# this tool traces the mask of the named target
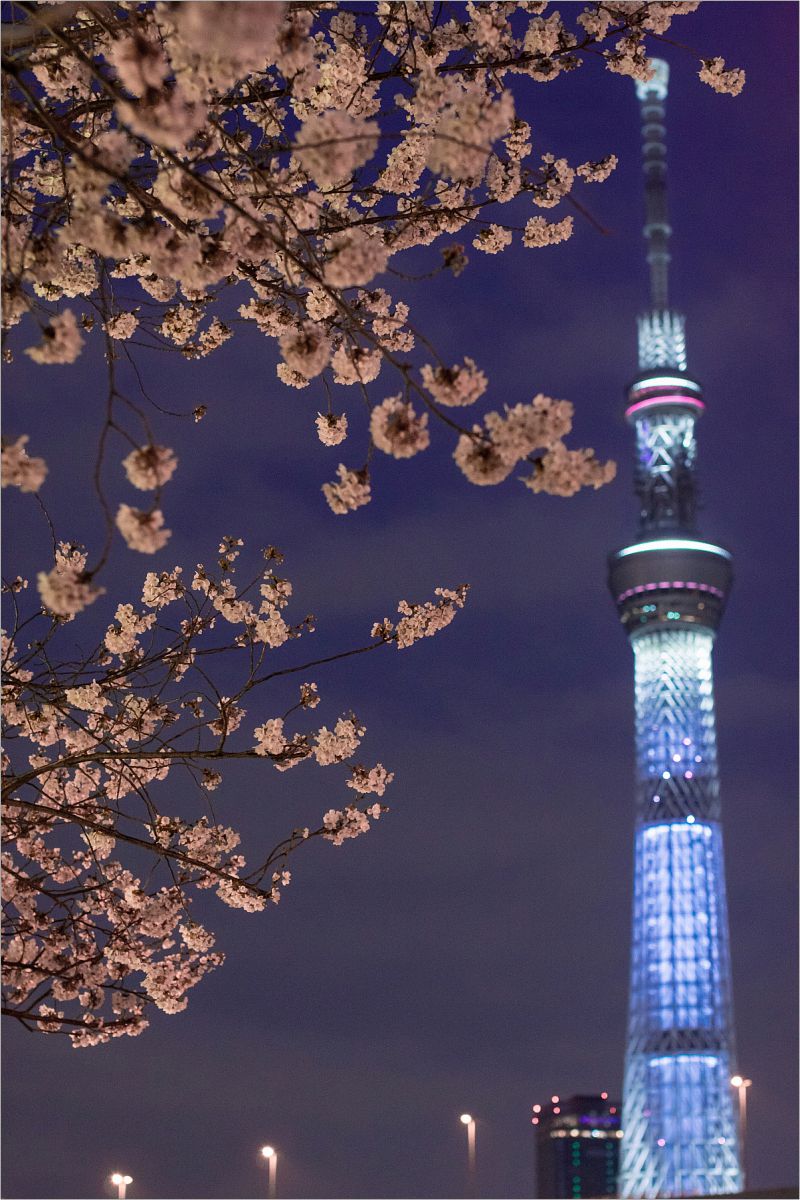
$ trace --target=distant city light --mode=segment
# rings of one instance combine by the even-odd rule
[[[608,1099],[608,1093],[604,1091],[604,1092],[601,1093],[601,1099],[606,1100]]]
[[[267,1161],[268,1167],[268,1192],[270,1200],[275,1200],[277,1193],[277,1185],[276,1181],[277,1173],[277,1152],[271,1145],[266,1145],[261,1148],[261,1155]]]
[[[541,1112],[541,1105],[539,1104],[535,1104],[537,1105],[534,1105],[532,1110],[535,1114]]]
[[[560,1107],[554,1105],[553,1112],[557,1114],[561,1112]]]
[[[559,1095],[555,1095],[551,1097],[551,1100],[553,1104],[557,1104],[559,1101]]]
[[[470,1114],[465,1113],[460,1116],[460,1120],[463,1124],[467,1125],[472,1122],[472,1118]]]

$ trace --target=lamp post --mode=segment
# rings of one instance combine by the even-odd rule
[[[461,1123],[465,1125],[467,1134],[468,1166],[468,1175],[470,1187],[470,1192],[472,1196],[477,1196],[476,1183],[476,1124],[474,1119],[469,1113],[465,1113],[460,1116]]]
[[[742,1188],[746,1187],[746,1135],[747,1113],[747,1089],[753,1082],[749,1079],[744,1078],[740,1075],[734,1075],[730,1080],[730,1084],[737,1089],[738,1097],[738,1113],[739,1135],[742,1181]]]
[[[268,1161],[269,1177],[269,1190],[268,1192],[270,1200],[276,1200],[277,1151],[271,1146],[264,1146],[261,1150],[261,1155]]]
[[[126,1174],[116,1172],[111,1175],[111,1183],[117,1187],[118,1200],[126,1200],[127,1190],[127,1186],[133,1182],[132,1177]]]

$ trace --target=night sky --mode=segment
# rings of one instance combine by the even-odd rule
[[[250,326],[204,362],[140,351],[142,374],[158,399],[210,408],[202,425],[161,419],[160,438],[177,450],[181,466],[163,498],[171,544],[152,559],[116,547],[95,619],[107,623],[118,601],[134,599],[145,571],[212,560],[222,534],[283,548],[298,615],[316,613],[319,632],[303,647],[308,658],[359,643],[400,598],[427,600],[436,585],[472,584],[468,606],[438,638],[317,671],[320,725],[353,708],[368,727],[363,759],[395,770],[388,817],[357,843],[310,845],[292,859],[293,881],[279,908],[249,916],[213,902],[205,914],[228,961],[194,990],[184,1015],[156,1015],[144,1035],[84,1051],[13,1026],[5,1031],[5,1196],[17,1198],[110,1196],[109,1172],[129,1171],[133,1197],[257,1197],[267,1194],[261,1144],[278,1147],[281,1197],[451,1197],[465,1195],[463,1110],[476,1115],[480,1195],[517,1198],[533,1194],[532,1103],[577,1092],[621,1091],[627,997],[633,818],[633,659],[606,588],[606,556],[635,534],[632,434],[623,419],[623,388],[636,370],[635,316],[646,304],[638,109],[632,84],[593,63],[548,85],[517,79],[518,110],[532,124],[534,148],[581,161],[616,151],[621,165],[606,185],[575,191],[609,235],[576,216],[576,234],[565,246],[471,258],[466,274],[421,284],[389,276],[379,282],[412,302],[412,316],[450,363],[470,353],[491,378],[486,408],[527,401],[538,391],[576,402],[574,445],[589,445],[621,465],[615,484],[570,500],[533,495],[513,480],[496,489],[472,487],[451,461],[451,438],[436,427],[433,448],[409,463],[375,461],[373,504],[346,517],[334,517],[318,490],[340,460],[360,466],[363,441],[325,449],[313,429],[323,389],[289,390],[275,379],[276,348]],[[672,303],[686,313],[690,370],[704,383],[708,411],[699,427],[702,534],[734,550],[736,582],[714,655],[739,1066],[750,1077],[749,1184],[759,1188],[796,1181],[796,326],[796,5],[788,3],[710,3],[672,26],[668,137],[673,235]],[[101,531],[88,485],[103,394],[102,342],[96,334],[74,367],[37,367],[21,355],[6,374],[6,429],[51,465],[42,494],[64,537],[98,545]],[[341,801],[342,786],[309,763],[286,775],[248,762],[228,771],[215,799],[221,820],[241,828],[248,858]],[[7,575],[47,569],[47,531],[32,497],[13,494],[7,500]],[[747,87],[738,99],[714,94],[695,77],[701,54],[747,69]],[[295,683],[251,701],[248,727],[288,708]],[[338,389],[337,401],[361,421],[353,389]],[[114,465],[113,498],[136,503]],[[430,259],[417,252],[395,261],[410,274]],[[387,376],[372,387],[378,399],[395,389]]]

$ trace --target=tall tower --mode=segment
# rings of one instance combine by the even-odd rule
[[[730,552],[701,538],[696,529],[695,426],[704,411],[701,386],[687,371],[683,316],[668,308],[669,223],[667,206],[664,108],[668,87],[668,64],[657,60],[653,79],[636,85],[641,108],[646,201],[645,235],[650,276],[650,310],[638,320],[639,372],[628,390],[626,415],[636,437],[636,490],[640,507],[638,536],[610,558],[609,584],[634,652],[636,761],[634,899],[628,1033],[623,1096],[623,1129],[619,1185],[620,1197],[684,1197],[738,1192],[743,1184],[730,1077],[735,1062],[720,800],[717,768],[712,663],[712,647],[732,580]]]

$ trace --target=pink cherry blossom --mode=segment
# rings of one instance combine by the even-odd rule
[[[312,322],[306,322],[283,335],[280,340],[280,347],[287,366],[306,380],[313,378],[320,374],[330,360],[331,344],[322,327]]]
[[[376,123],[343,111],[330,110],[310,116],[304,123],[295,141],[294,152],[298,160],[316,183],[325,188],[347,179],[355,169],[367,162],[377,148],[378,128]]]
[[[569,239],[572,235],[574,223],[572,216],[568,216],[557,222],[548,222],[544,217],[534,217],[529,219],[526,224],[523,236],[523,244],[528,248],[534,248],[553,245]]]
[[[330,413],[326,414],[319,414],[316,420],[316,424],[320,441],[325,445],[332,446],[340,444],[347,436],[348,421],[346,414],[337,415]]]
[[[109,318],[105,323],[105,327],[109,335],[116,340],[126,340],[130,338],[136,330],[138,324],[138,320],[135,314],[131,312],[120,312]]]
[[[534,492],[542,492],[565,497],[572,496],[583,487],[590,486],[596,489],[611,481],[616,475],[616,464],[612,462],[601,463],[595,459],[594,450],[584,449],[571,451],[559,441],[535,465],[533,475],[522,481]]]
[[[47,476],[48,468],[44,459],[39,457],[30,458],[25,448],[29,440],[28,435],[23,435],[14,442],[2,445],[2,487],[11,486],[17,487],[23,492],[37,492]]]
[[[619,160],[615,154],[610,154],[599,160],[586,162],[576,167],[576,174],[588,183],[603,183],[616,168]]]
[[[151,490],[159,487],[170,480],[177,466],[178,461],[173,451],[167,447],[150,445],[132,451],[122,462],[129,481],[140,490]]]
[[[370,420],[370,433],[373,441],[377,448],[398,459],[407,458],[427,448],[430,443],[430,436],[427,428],[428,414],[417,415],[411,404],[404,401],[400,395],[388,398],[373,408]]]
[[[745,71],[741,69],[725,69],[725,59],[717,57],[702,61],[701,69],[698,73],[700,79],[718,93],[736,96],[742,91],[745,83]]]
[[[471,358],[466,357],[463,366],[455,365],[451,368],[439,367],[435,368],[426,364],[422,369],[422,382],[438,403],[448,407],[457,407],[470,405],[476,402],[485,391],[488,385],[487,378]]]
[[[435,595],[439,597],[438,601],[413,604],[403,601],[397,606],[402,618],[398,621],[395,635],[398,649],[407,648],[424,637],[432,636],[452,622],[458,610],[464,607],[468,588],[465,584],[455,589],[435,588]]]
[[[66,364],[73,363],[81,352],[83,342],[74,313],[68,308],[61,313],[53,317],[43,331],[43,338],[38,346],[28,348],[25,352],[34,362],[50,364]]]
[[[471,434],[464,434],[459,438],[453,456],[456,463],[470,482],[482,486],[499,484],[507,479],[513,469],[513,463],[503,456],[483,432],[480,426],[475,425]]]
[[[394,780],[394,774],[387,771],[380,762],[375,767],[368,769],[358,765],[352,768],[352,777],[347,782],[347,786],[362,794],[374,793],[379,796],[384,795],[386,787]]]
[[[387,248],[379,236],[365,229],[357,228],[341,233],[337,233],[327,240],[326,246],[327,254],[324,270],[326,283],[337,288],[346,288],[366,285],[385,269],[388,258]]]
[[[144,512],[124,504],[120,504],[116,519],[117,526],[130,548],[145,553],[154,553],[163,547],[171,536],[171,531],[163,528],[164,518],[160,509]]]
[[[371,492],[369,475],[366,469],[359,471],[353,471],[346,468],[343,464],[339,464],[337,470],[338,482],[324,484],[322,490],[329,505],[333,512],[341,515],[353,511],[359,507],[368,503],[371,498]]]

